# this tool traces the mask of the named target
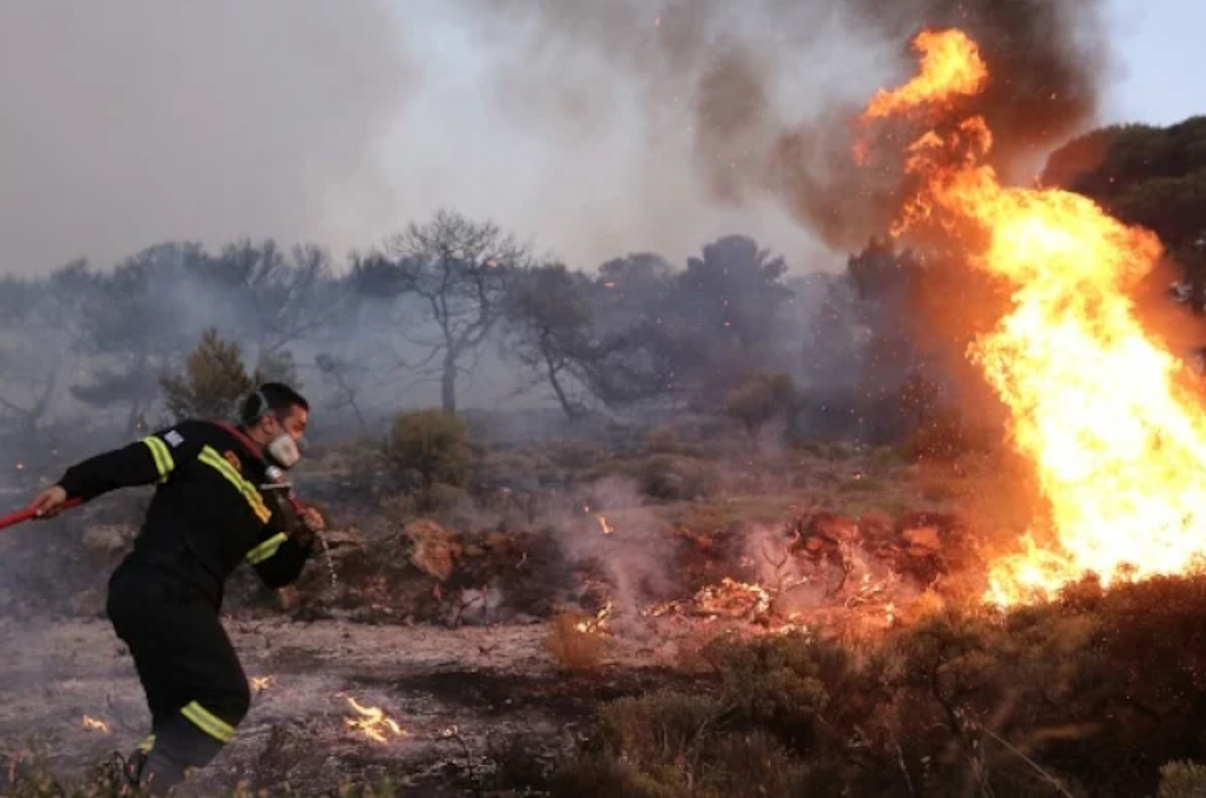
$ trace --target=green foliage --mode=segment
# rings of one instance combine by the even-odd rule
[[[387,458],[397,472],[413,487],[429,488],[437,483],[459,487],[464,485],[473,461],[466,425],[456,414],[439,409],[403,412],[395,420],[386,447]]]
[[[159,380],[168,412],[177,420],[188,418],[235,419],[242,400],[259,385],[267,381],[279,381],[300,388],[292,358],[288,352],[263,352],[256,370],[247,372],[241,346],[235,341],[224,339],[215,327],[204,330],[198,346],[189,354],[183,373],[163,373]]]
[[[1177,249],[1206,230],[1206,120],[1206,116],[1197,116],[1166,127],[1143,125],[1112,126],[1093,131],[1070,142],[1051,155],[1043,177],[1045,183],[1070,189],[1089,197],[1126,222],[1145,226],[1157,233],[1168,248]]]
[[[217,329],[209,328],[203,334],[199,345],[189,354],[183,374],[162,374],[160,381],[168,411],[175,419],[196,418],[231,419],[237,416],[239,402],[258,385],[253,376],[248,373],[243,362],[242,350],[238,343],[223,339]]]

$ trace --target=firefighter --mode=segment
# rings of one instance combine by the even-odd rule
[[[219,616],[226,579],[242,561],[249,562],[268,586],[275,588],[295,582],[311,552],[315,534],[324,528],[322,516],[312,509],[296,509],[283,490],[273,488],[273,477],[295,465],[300,456],[298,446],[308,422],[309,404],[297,391],[280,383],[266,383],[244,400],[238,425],[188,419],[119,449],[97,455],[67,468],[58,483],[35,496],[36,518],[53,518],[69,499],[89,500],[115,489],[153,484],[157,486],[133,548],[110,577],[106,612],[118,637],[127,644],[153,718],[150,736],[121,764],[122,778],[153,795],[164,795],[194,769],[208,765],[232,737],[251,705],[249,684]]]

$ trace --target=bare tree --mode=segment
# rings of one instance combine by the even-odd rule
[[[396,285],[399,294],[418,297],[424,320],[435,325],[435,334],[424,340],[415,341],[429,352],[424,362],[438,362],[442,406],[445,411],[456,412],[456,378],[469,370],[466,361],[488,337],[503,315],[505,297],[514,271],[526,265],[530,258],[528,248],[490,222],[475,222],[451,211],[441,210],[425,225],[412,224],[388,243],[386,262],[377,261],[374,268],[394,273],[389,281]]]

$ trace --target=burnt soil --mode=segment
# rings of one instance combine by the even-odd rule
[[[254,686],[260,677],[272,677],[265,687],[253,687],[253,705],[235,740],[210,767],[195,776],[180,795],[219,795],[242,783],[253,789],[291,790],[294,795],[324,795],[351,781],[371,781],[389,773],[408,796],[530,794],[538,790],[552,763],[579,742],[600,702],[685,680],[660,664],[658,652],[615,640],[609,641],[608,657],[598,669],[578,674],[559,671],[543,647],[550,628],[545,624],[443,629],[437,627],[369,625],[330,621],[301,624],[284,620],[244,621],[227,619],[226,625]],[[149,717],[129,656],[103,619],[63,619],[50,622],[0,622],[0,650],[4,651],[5,677],[0,684],[0,753],[19,770],[30,753],[69,784],[116,751],[127,752],[148,730]],[[347,724],[358,717],[347,700],[381,708],[405,730],[406,736],[377,743]],[[107,730],[84,727],[85,716],[106,724]]]

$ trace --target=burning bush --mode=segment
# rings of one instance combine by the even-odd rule
[[[559,667],[572,671],[592,670],[601,663],[607,641],[595,627],[597,619],[573,613],[561,613],[554,620],[553,625],[545,645]]]

